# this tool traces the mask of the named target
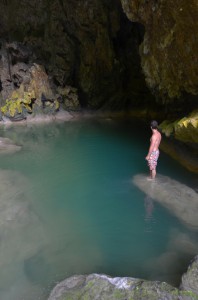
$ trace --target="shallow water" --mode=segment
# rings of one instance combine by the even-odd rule
[[[95,120],[72,121],[64,123],[8,127],[0,130],[0,135],[10,138],[23,147],[21,151],[11,155],[0,154],[0,265],[0,300],[45,300],[56,282],[74,274],[103,273],[113,276],[127,276],[166,281],[177,285],[191,258],[198,253],[198,243],[197,228],[188,226],[172,213],[137,188],[132,181],[134,175],[148,172],[144,157],[146,156],[149,144],[150,130],[142,125],[126,121],[120,121],[99,119]],[[197,188],[197,178],[163,153],[161,153],[158,169],[159,173],[168,176],[193,188]]]

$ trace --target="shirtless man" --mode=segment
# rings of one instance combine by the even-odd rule
[[[150,144],[149,151],[145,159],[147,160],[150,171],[150,178],[148,179],[155,179],[156,174],[156,170],[157,162],[159,155],[159,147],[161,140],[161,135],[159,131],[158,130],[158,125],[157,121],[153,120],[151,123],[152,136],[150,140]]]

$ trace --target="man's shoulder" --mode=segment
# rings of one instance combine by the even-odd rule
[[[157,138],[159,136],[158,133],[159,132],[154,132],[156,133],[153,133],[152,137],[155,138]]]

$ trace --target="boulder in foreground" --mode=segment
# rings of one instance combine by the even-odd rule
[[[54,288],[49,297],[48,300],[109,300],[121,299],[120,300],[158,300],[162,299],[173,300],[194,300],[198,299],[198,295],[190,291],[183,291],[173,287],[165,282],[154,282],[131,278],[124,277],[124,278],[116,277],[118,278],[112,278],[105,275],[92,274],[87,276],[80,275],[71,277],[60,283]]]

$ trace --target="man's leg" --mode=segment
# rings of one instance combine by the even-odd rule
[[[156,169],[153,169],[151,172],[151,178],[154,179],[155,179],[156,175]]]

